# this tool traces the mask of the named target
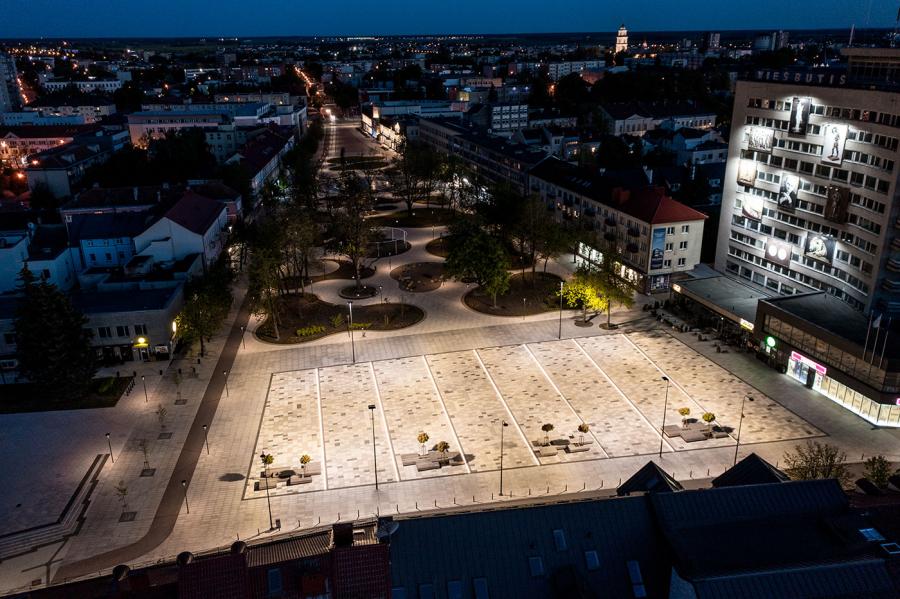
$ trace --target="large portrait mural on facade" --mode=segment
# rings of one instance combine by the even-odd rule
[[[774,141],[774,130],[760,127],[750,127],[748,134],[748,149],[760,152],[771,153]]]
[[[811,106],[811,99],[808,97],[793,97],[791,105],[790,118],[788,131],[790,135],[805,135],[807,131]]]
[[[763,203],[763,197],[752,195],[745,195],[741,198],[742,202],[742,214],[746,217],[758,221],[762,219]]]
[[[848,132],[848,126],[844,124],[829,123],[823,126],[822,133],[823,138],[822,163],[841,166],[845,144]]]
[[[815,259],[830,263],[833,261],[835,249],[835,242],[834,238],[819,234],[813,233],[809,233],[806,238],[804,248],[804,255]]]
[[[793,175],[782,173],[778,199],[778,206],[781,210],[794,213],[797,203],[797,197],[800,183],[798,175]]]
[[[749,186],[754,186],[757,177],[757,165],[755,161],[743,159],[739,161],[737,179],[738,184]]]
[[[850,188],[834,185],[828,185],[826,192],[827,200],[824,213],[825,218],[834,223],[843,224],[847,222],[848,218],[848,209],[850,202]]]

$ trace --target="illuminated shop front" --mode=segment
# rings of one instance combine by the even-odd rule
[[[604,256],[602,252],[584,243],[579,242],[576,251],[575,262],[578,267],[595,268],[599,268],[603,263]],[[647,275],[624,264],[620,263],[616,263],[615,271],[618,276],[639,290],[644,290],[647,279]],[[668,288],[668,275],[663,275],[666,279],[666,288]]]

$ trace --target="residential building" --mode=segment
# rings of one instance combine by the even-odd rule
[[[646,176],[640,172],[631,177],[601,176],[551,157],[529,171],[530,192],[536,193],[565,221],[579,221],[581,228],[597,231],[597,248],[581,241],[576,248],[576,261],[590,267],[602,264],[605,252],[611,250],[619,256],[618,274],[642,293],[668,291],[672,282],[683,277],[700,263],[705,215],[669,197],[662,188],[649,186]]]
[[[292,128],[270,126],[260,132],[251,139],[236,153],[225,162],[230,163],[239,163],[245,165],[251,175],[250,187],[255,197],[260,192],[266,180],[272,177],[276,177],[281,170],[283,156],[294,147],[296,137]]]
[[[487,181],[508,184],[523,192],[528,189],[528,172],[546,158],[546,154],[542,151],[456,123],[453,119],[423,119],[419,120],[419,139],[444,154],[453,154],[460,158],[467,169],[477,178],[482,178]]]
[[[136,253],[151,257],[153,262],[171,262],[181,260],[190,255],[197,254],[202,255],[204,267],[210,266],[224,249],[227,236],[228,219],[226,206],[217,201],[188,190],[160,219],[150,225],[142,232],[134,237],[134,245]]]
[[[49,92],[58,92],[73,87],[82,93],[112,93],[119,89],[123,86],[123,80],[119,79],[91,79],[81,80],[55,79],[46,80],[41,83],[42,87]]]
[[[186,129],[198,128],[215,129],[225,125],[230,125],[233,121],[232,117],[225,111],[141,111],[127,115],[129,133],[133,145],[143,147],[150,140],[164,137],[166,133]]]
[[[573,61],[551,62],[547,64],[548,77],[552,81],[557,81],[562,78],[574,73],[579,74],[591,71],[601,71],[605,68],[606,64],[604,60],[584,60],[582,61]]]
[[[81,116],[88,122],[94,122],[100,119],[116,114],[116,107],[114,102],[110,97],[88,94],[84,94],[61,99],[39,99],[23,107],[23,111],[35,112],[43,116]]]
[[[122,148],[128,141],[128,134],[124,131],[107,133],[99,132],[77,137],[70,142],[30,156],[25,168],[29,189],[33,191],[39,187],[44,187],[57,198],[71,197],[86,171],[91,167],[106,162],[112,154]]]
[[[487,103],[489,104],[477,104],[471,107],[465,117],[473,124],[491,133],[499,135],[510,135],[514,132],[528,127],[529,111],[527,104]]]
[[[100,129],[95,125],[77,125],[27,126],[13,127],[0,127],[0,164],[18,167],[26,166],[29,156],[70,143],[78,136],[88,133],[95,133]]]
[[[716,115],[714,111],[708,110],[689,102],[625,102],[621,103],[606,103],[599,106],[606,123],[607,133],[618,136],[625,135],[642,136],[648,131],[658,128],[665,122],[670,122],[672,128],[689,127],[701,129],[710,129],[716,126]]]
[[[9,112],[21,108],[21,93],[19,87],[18,76],[14,56],[0,51],[0,113]]]

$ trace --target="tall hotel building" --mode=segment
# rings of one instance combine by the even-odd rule
[[[761,353],[790,376],[872,422],[900,427],[900,206],[898,183],[900,168],[900,51],[885,49],[847,49],[847,70],[778,71],[758,70],[746,74],[737,84],[715,267],[760,294],[754,323],[745,322]]]

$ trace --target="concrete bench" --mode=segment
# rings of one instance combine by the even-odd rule
[[[288,480],[288,485],[292,486],[296,485],[305,484],[312,482],[312,478],[308,475],[301,478],[299,475],[293,475]]]
[[[275,478],[262,478],[255,483],[254,488],[256,491],[260,491],[268,489],[276,489],[281,479]]]
[[[277,477],[280,472],[287,470],[293,470],[293,468],[289,466],[268,466],[265,470],[260,472],[260,477]]]
[[[682,432],[682,427],[679,425],[666,425],[663,429],[664,434],[668,437],[672,438],[673,437],[677,437],[681,436]]]
[[[706,440],[707,436],[705,432],[694,430],[686,430],[682,432],[681,437],[685,442],[689,443]]]
[[[554,456],[558,453],[558,448],[553,446],[541,446],[537,452],[539,456],[544,457],[549,457]]]
[[[419,472],[438,469],[440,468],[440,464],[437,462],[425,459],[416,462],[416,467]]]
[[[418,460],[422,458],[423,456],[419,454],[400,454],[401,460],[403,466],[414,466]]]
[[[586,444],[571,444],[565,447],[568,453],[573,453],[589,451],[590,447]]]
[[[572,443],[580,445],[587,445],[593,443],[593,439],[587,433],[583,435],[580,433],[574,436],[568,437],[573,440],[570,444]]]

